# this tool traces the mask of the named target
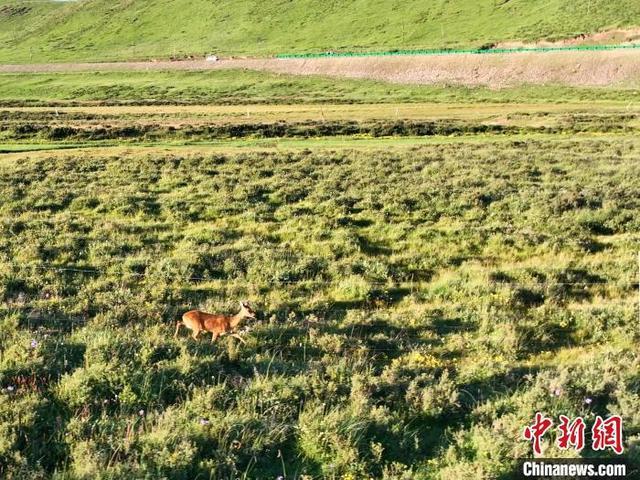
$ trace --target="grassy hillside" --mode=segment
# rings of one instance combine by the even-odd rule
[[[347,2],[320,2],[312,0],[275,0],[270,2],[219,0],[152,0],[141,2],[126,0],[84,0],[53,5],[40,2],[0,0],[0,62],[130,59],[217,52],[226,55],[269,55],[274,53],[352,49],[479,46],[490,42],[513,39],[530,40],[565,37],[615,26],[637,25],[640,21],[640,4],[633,0],[510,0],[391,1],[385,0],[354,0]]]
[[[61,2],[46,1],[32,2],[26,1],[0,0],[0,48],[5,54],[22,39],[29,36],[40,28],[51,24],[56,17],[56,12],[61,12],[66,19],[66,9],[64,9],[65,4]],[[25,52],[29,57],[29,46]]]

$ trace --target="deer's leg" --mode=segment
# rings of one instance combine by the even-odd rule
[[[234,334],[229,335],[237,339],[243,343],[244,344],[246,344],[246,341],[239,335],[234,333]]]
[[[198,336],[200,332],[200,330],[194,330],[192,336],[194,340],[197,340]]]
[[[212,332],[212,338],[211,342],[214,343],[216,340],[218,336],[218,334],[214,332]]]
[[[178,321],[176,325],[176,329],[175,331],[174,338],[177,338],[179,331],[180,328],[182,324],[182,321]]]

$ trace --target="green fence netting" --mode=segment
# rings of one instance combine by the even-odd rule
[[[640,49],[640,44],[626,44],[622,45],[595,45],[573,46],[543,47],[534,47],[470,49],[424,49],[402,50],[359,52],[336,52],[330,51],[319,53],[285,54],[277,54],[275,58],[288,59],[297,59],[345,57],[397,56],[420,55],[438,55],[461,54],[500,54],[511,53],[534,52],[575,51],[597,51],[621,49]]]

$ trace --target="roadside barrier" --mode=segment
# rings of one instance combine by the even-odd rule
[[[640,49],[640,43],[636,44],[600,45],[565,46],[549,47],[532,47],[498,48],[460,49],[418,49],[381,51],[361,52],[335,52],[331,51],[318,53],[305,53],[297,54],[293,53],[285,54],[277,54],[274,58],[283,59],[301,59],[324,58],[351,57],[370,57],[393,56],[441,55],[470,54],[498,54],[521,53],[538,53],[564,51],[603,51],[623,49]]]

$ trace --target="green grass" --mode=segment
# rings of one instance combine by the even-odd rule
[[[260,2],[254,1],[160,0],[141,2],[122,0],[85,0],[54,7],[41,2],[22,2],[3,0],[1,5],[27,5],[34,8],[23,18],[0,12],[0,46],[0,62],[13,62],[79,60],[114,60],[176,56],[214,52],[226,55],[268,55],[276,53],[336,50],[384,50],[396,48],[475,47],[501,40],[531,40],[566,37],[616,26],[639,25],[640,7],[634,0],[578,0],[571,2],[564,0],[492,0],[412,1],[360,0],[330,4],[309,0]]]
[[[65,3],[61,2],[47,1],[14,1],[0,0],[0,43],[4,48],[0,47],[6,55],[6,50],[9,45],[14,44],[28,32],[36,30],[52,22],[60,11],[64,12]],[[25,60],[28,61],[31,57],[32,47],[27,47]]]
[[[33,74],[0,74],[0,105],[71,104],[90,102],[107,105],[130,104],[233,104],[375,103],[424,102],[447,102],[466,103],[491,102],[495,103],[516,102],[522,103],[613,102],[636,102],[639,90],[608,88],[577,88],[558,86],[526,86],[497,90],[485,88],[403,85],[364,80],[334,79],[323,77],[303,77],[242,70],[221,71],[191,72],[112,72]]]
[[[583,416],[590,427],[596,415],[622,414],[627,458],[639,461],[640,409],[637,253],[640,249],[640,147],[635,90],[528,86],[503,90],[391,85],[378,82],[295,77],[243,71],[134,73],[0,74],[0,379],[0,477],[15,480],[253,478],[422,480],[511,479],[516,459],[532,455],[520,434],[537,410],[551,416]],[[6,9],[16,1],[0,0],[0,62],[127,59],[209,52],[258,55],[280,52],[482,45],[499,39],[555,37],[638,23],[640,8],[632,1],[545,1],[325,2],[84,1],[61,4],[19,2],[32,10]],[[174,322],[189,308],[232,313],[239,299],[248,299],[260,315],[243,327],[244,345],[230,338],[194,341],[185,333],[173,339]],[[285,137],[268,138],[272,122],[281,122]],[[151,109],[125,110],[103,105],[152,105]],[[366,133],[343,135],[358,120]],[[545,456],[571,456],[549,444]],[[415,126],[437,132],[415,136]],[[195,105],[171,111],[170,105]]]
[[[275,478],[286,473],[287,478],[488,479],[511,478],[516,458],[530,455],[530,445],[519,436],[536,411],[584,417],[589,426],[596,415],[621,414],[624,419],[627,456],[638,459],[640,395],[638,375],[637,271],[640,145],[636,137],[565,137],[525,138],[504,136],[497,139],[473,137],[413,146],[391,140],[370,150],[314,149],[292,151],[139,153],[77,152],[0,158],[0,476],[10,479],[63,478]],[[232,312],[239,299],[249,299],[260,314],[244,334],[246,346],[226,337],[212,345],[207,339],[172,338],[176,318],[189,308]],[[546,456],[562,455],[550,445]]]

